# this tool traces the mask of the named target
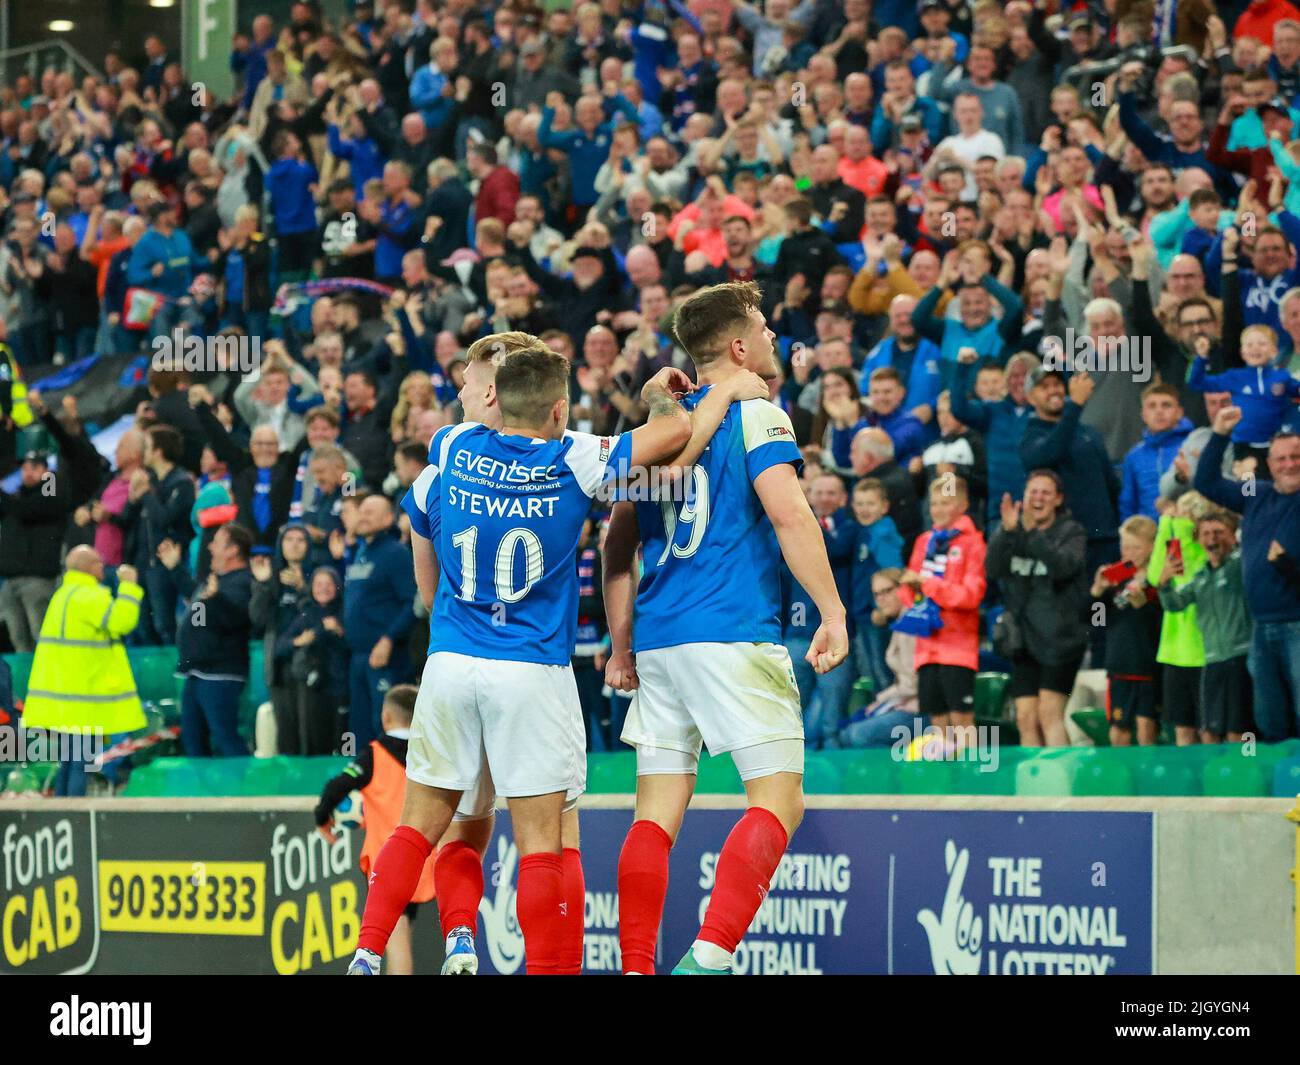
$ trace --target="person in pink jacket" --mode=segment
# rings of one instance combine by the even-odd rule
[[[986,591],[985,564],[986,543],[967,513],[969,497],[964,479],[946,472],[933,481],[928,498],[932,527],[917,539],[903,582],[917,595],[930,599],[939,609],[941,624],[927,635],[918,635],[915,654],[920,711],[939,727],[974,725],[974,680],[979,662],[979,607]]]

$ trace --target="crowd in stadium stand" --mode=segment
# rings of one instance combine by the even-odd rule
[[[176,643],[204,729],[186,731],[187,754],[246,754],[232,720],[259,638],[283,753],[324,753],[374,735],[384,690],[417,677],[428,623],[415,591],[401,499],[423,468],[432,433],[457,419],[466,347],[489,332],[533,332],[572,361],[571,428],[609,435],[642,423],[641,385],[665,365],[693,371],[670,326],[674,305],[704,284],[757,281],[783,358],[770,398],[790,414],[806,461],[801,472],[854,624],[852,662],[822,677],[802,664],[818,613],[791,579],[783,618],[813,747],[888,745],[895,723],[967,720],[975,671],[1005,669],[1023,744],[1066,745],[1065,708],[1080,669],[1106,670],[1112,743],[1207,742],[1296,734],[1300,685],[1300,14],[1287,0],[1011,0],[612,0],[536,5],[525,0],[356,0],[345,23],[297,2],[285,24],[258,13],[232,43],[236,94],[223,100],[191,79],[159,38],[103,58],[103,78],[20,74],[0,94],[0,418],[0,474],[20,471],[0,499],[0,619],[15,650],[32,650],[68,548],[91,543],[109,568],[133,566],[145,595],[134,643]],[[99,458],[72,397],[49,406],[30,384],[91,354],[150,359],[111,462]],[[594,750],[617,747],[620,703],[605,690],[598,512],[579,555],[580,631],[574,659]],[[25,429],[40,421],[54,438],[61,474],[51,483],[47,453],[22,450]],[[234,339],[194,366],[180,357],[185,336]],[[849,707],[858,677],[870,680],[866,705]]]

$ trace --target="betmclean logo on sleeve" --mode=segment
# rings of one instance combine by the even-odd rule
[[[51,1005],[50,1034],[57,1037],[131,1037],[133,1045],[142,1046],[151,1043],[151,1003],[121,1002],[83,1002],[74,994],[68,1002],[56,1002]]]
[[[770,438],[776,438],[789,437],[792,435],[789,430],[782,426],[775,426],[767,429],[767,436]]]

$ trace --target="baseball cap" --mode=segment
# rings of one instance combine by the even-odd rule
[[[49,458],[48,454],[44,451],[33,449],[25,453],[22,460],[23,463],[33,463],[48,466]]]
[[[570,262],[573,262],[580,258],[592,258],[604,263],[604,254],[600,250],[593,248],[584,246],[576,249],[570,258]]]
[[[915,113],[910,113],[903,116],[899,124],[899,128],[901,132],[914,132],[919,131],[923,128],[923,124],[921,116]]]
[[[941,9],[943,6],[940,0],[921,0],[918,4],[918,11],[922,13],[928,10],[935,9]]]
[[[544,53],[544,45],[539,41],[534,39],[526,42],[520,49],[521,56],[528,56],[540,54]]]
[[[1065,376],[1060,370],[1040,365],[1029,372],[1026,377],[1026,389],[1031,390],[1048,377],[1055,377],[1064,384]]]
[[[1067,28],[1071,31],[1078,29],[1092,29],[1093,23],[1091,16],[1085,12],[1080,12],[1070,16],[1067,21]]]

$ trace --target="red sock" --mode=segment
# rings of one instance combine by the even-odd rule
[[[382,956],[392,931],[416,890],[424,864],[432,850],[432,845],[420,832],[409,826],[401,825],[396,829],[377,855],[370,874],[367,898],[358,943],[360,947]]]
[[[482,858],[470,844],[457,840],[444,846],[438,850],[434,865],[434,875],[439,916],[444,939],[457,927],[466,926],[476,933],[478,911],[484,888]]]
[[[651,975],[655,973],[656,946],[668,885],[671,839],[663,828],[652,820],[638,820],[631,826],[620,854],[618,872],[619,929],[623,971]]]
[[[788,842],[787,834],[777,817],[765,809],[754,807],[749,809],[729,834],[718,860],[715,885],[698,939],[715,944],[730,953],[734,951],[750,925],[767,891]]]
[[[585,927],[585,881],[580,852],[577,848],[564,848],[562,858],[565,910],[565,928],[563,945],[560,958],[560,975],[580,975],[582,970]]]
[[[562,855],[543,852],[526,854],[520,859],[516,902],[518,922],[524,937],[526,970],[529,975],[559,975],[565,932],[565,924],[562,910],[565,897]]]

